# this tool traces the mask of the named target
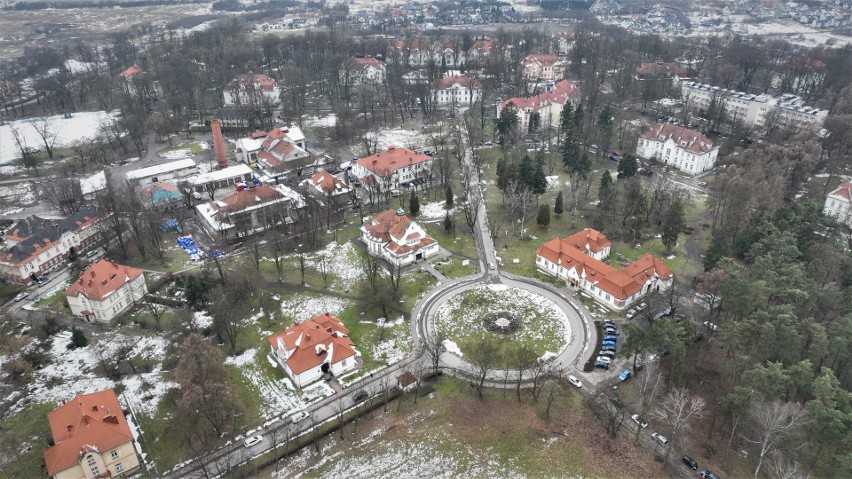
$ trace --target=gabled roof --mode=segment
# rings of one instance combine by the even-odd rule
[[[642,78],[650,78],[654,79],[659,78],[672,78],[676,76],[683,78],[688,74],[687,70],[672,62],[660,62],[642,63],[636,70],[636,76]]]
[[[373,173],[379,176],[385,176],[394,172],[400,168],[432,160],[430,156],[416,152],[404,147],[390,147],[385,151],[363,158],[356,160],[357,164],[362,166]]]
[[[578,100],[580,97],[580,90],[576,83],[566,80],[562,80],[553,85],[552,89],[533,97],[517,97],[508,99],[500,104],[499,109],[501,110],[510,103],[514,104],[518,110],[525,110],[530,109],[535,112],[551,104],[564,104],[571,100]]]
[[[598,253],[607,247],[611,247],[611,242],[603,233],[591,228],[587,228],[564,239],[563,242],[582,251],[588,250],[594,253]]]
[[[342,181],[325,171],[318,171],[307,180],[314,188],[325,194],[338,194],[347,192],[350,188]]]
[[[51,220],[33,216],[23,219],[9,229],[4,238],[20,242],[6,251],[3,259],[8,263],[15,264],[23,264],[32,257],[52,246],[64,233],[79,231],[99,220],[97,209],[89,207],[60,220]]]
[[[665,280],[673,277],[673,272],[660,260],[650,254],[644,255],[622,270],[617,269],[588,255],[576,247],[568,239],[577,235],[573,235],[563,240],[556,238],[545,243],[536,250],[536,255],[567,269],[575,268],[579,277],[584,278],[605,292],[617,299],[625,300],[642,289],[646,282],[655,277]]]
[[[266,75],[249,72],[249,73],[236,76],[234,79],[227,83],[224,89],[226,92],[236,88],[241,90],[250,89],[256,89],[265,92],[273,92],[277,86],[277,80]]]
[[[174,183],[167,181],[153,183],[137,188],[137,194],[146,207],[153,207],[161,204],[165,204],[177,201],[182,200],[183,196]]]
[[[262,185],[254,188],[238,191],[214,203],[217,210],[223,213],[232,213],[239,212],[257,205],[285,199],[286,195],[274,186],[268,185]]]
[[[667,123],[657,123],[651,127],[651,129],[642,134],[642,138],[653,141],[664,142],[671,138],[675,142],[676,146],[693,153],[700,154],[708,153],[713,150],[713,142],[701,132],[676,125]]]
[[[52,476],[73,466],[80,461],[82,454],[88,451],[96,451],[104,453],[120,445],[132,441],[132,434],[114,391],[109,389],[106,390],[77,396],[67,403],[48,413],[48,420],[55,445],[44,452],[47,475]]]
[[[846,202],[852,203],[852,182],[842,182],[838,187],[828,195],[844,200]]]
[[[528,54],[521,62],[522,66],[526,67],[527,66],[537,65],[542,66],[552,66],[560,61],[558,55],[554,54]]]
[[[129,79],[138,74],[143,73],[142,69],[136,64],[135,64],[121,72],[119,75],[127,79]]]
[[[484,38],[474,42],[472,46],[469,51],[477,51],[483,54],[487,54],[491,52],[499,43],[496,39],[490,38]]]
[[[110,260],[102,259],[91,264],[81,273],[79,278],[65,290],[66,296],[76,296],[81,294],[90,300],[101,301],[119,289],[127,283],[133,281],[143,274],[143,270],[132,267],[118,264]]]
[[[372,67],[377,70],[385,70],[385,64],[379,60],[375,58],[370,57],[362,58],[355,57],[353,59],[357,66],[365,70],[368,67]]]
[[[441,90],[450,88],[457,85],[465,89],[474,89],[479,88],[479,84],[478,80],[470,78],[466,76],[448,76],[441,79],[437,82],[437,89]]]
[[[283,349],[289,352],[289,356],[286,362],[291,371],[297,375],[320,365],[325,361],[334,364],[357,354],[354,342],[348,337],[349,331],[339,318],[328,313],[323,314],[287,328],[283,331],[267,338],[273,350]],[[327,358],[330,350],[331,358]]]
[[[370,218],[363,226],[368,233],[374,238],[383,242],[387,242],[395,239],[397,240],[401,239],[410,226],[412,222],[404,213],[402,215],[399,210],[388,209]]]

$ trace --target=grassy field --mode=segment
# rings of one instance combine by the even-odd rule
[[[464,266],[462,263],[465,258],[455,257],[455,256],[442,262],[433,264],[435,268],[448,278],[451,279],[467,276],[478,272],[477,263],[475,260],[469,260],[468,266]]]
[[[264,478],[305,477],[325,477],[336,474],[351,477],[614,477],[629,471],[630,477],[658,477],[667,475],[654,460],[651,451],[634,447],[628,437],[609,439],[586,408],[577,392],[553,384],[553,403],[547,415],[547,399],[551,386],[547,386],[538,403],[533,402],[526,391],[522,393],[522,402],[517,402],[512,392],[488,391],[485,402],[474,399],[467,383],[446,377],[432,383],[436,392],[414,402],[412,393],[402,396],[401,403],[391,402],[385,413],[380,406],[374,413],[345,426],[343,439],[336,433],[322,439],[321,453],[315,453],[313,448],[304,448],[277,466],[280,472],[264,471],[255,476]],[[500,412],[483,415],[484,411]]]
[[[2,434],[0,434],[0,448],[6,458],[14,458],[0,467],[2,477],[23,479],[41,476],[47,476],[43,454],[44,450],[49,446],[47,441],[50,436],[50,429],[46,419],[46,414],[55,408],[54,404],[44,403],[32,403],[18,413],[8,417],[0,423]]]
[[[192,142],[187,142],[172,146],[162,148],[157,151],[157,155],[161,156],[167,153],[182,150],[189,150],[194,155],[199,155],[206,151],[196,140]]]

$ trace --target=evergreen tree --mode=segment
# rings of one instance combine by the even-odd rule
[[[454,197],[451,185],[449,183],[446,188],[446,198],[445,205],[446,209],[449,209],[453,208],[454,202]]]
[[[412,190],[409,201],[409,210],[411,215],[415,217],[419,214],[420,208],[419,200],[417,196],[413,190]]]
[[[549,225],[550,221],[550,210],[549,205],[543,204],[539,209],[537,217],[537,224],[540,228],[545,229]]]
[[[638,171],[638,159],[634,155],[630,154],[625,154],[623,158],[619,161],[617,169],[618,175],[617,174],[618,179],[627,178],[632,177],[636,175]]]
[[[534,190],[533,186],[535,182],[535,166],[532,159],[529,155],[525,155],[522,159],[518,167],[517,179],[520,187],[526,187],[527,189]]]
[[[666,248],[666,251],[670,253],[677,243],[678,236],[684,225],[684,216],[683,205],[681,201],[675,200],[669,208],[664,219],[661,241]]]
[[[569,155],[563,155],[563,163],[570,174],[578,174],[585,179],[591,170],[592,162],[588,154],[585,152],[580,153],[578,147],[576,150],[572,150]]]
[[[74,326],[72,329],[72,334],[68,348],[73,349],[86,347],[89,343],[88,339],[84,333],[84,332]]]
[[[704,267],[705,271],[709,271],[715,268],[720,260],[727,255],[728,251],[727,236],[721,229],[717,229],[712,235],[710,244],[705,254],[704,263]]]
[[[444,225],[445,231],[449,233],[452,229],[453,225],[453,221],[451,216],[448,212],[445,216],[444,221]]]
[[[571,131],[573,122],[573,110],[572,106],[570,102],[566,102],[563,108],[561,113],[559,122],[560,132],[567,135]]]
[[[541,120],[541,116],[538,112],[534,112],[530,114],[528,129],[528,133],[534,135],[537,131],[540,125]]]
[[[599,197],[603,195],[608,193],[613,183],[611,175],[609,170],[604,169],[601,178],[599,186]]]
[[[563,197],[563,192],[560,190],[557,195],[555,201],[554,208],[554,212],[558,218],[564,212]]]
[[[538,157],[535,162],[532,180],[531,181],[530,187],[535,194],[541,195],[547,190],[547,178],[544,171],[544,158]]]
[[[572,128],[574,132],[575,137],[578,138],[581,136],[583,128],[584,114],[584,110],[582,104],[578,104],[573,114],[572,119]]]
[[[501,146],[503,146],[509,138],[512,131],[516,128],[519,123],[519,117],[517,109],[513,103],[508,103],[502,110],[495,126],[498,136],[498,141]]]

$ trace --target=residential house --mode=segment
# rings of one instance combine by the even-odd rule
[[[388,57],[388,61],[398,63],[412,67],[421,67],[427,65],[432,57],[428,46],[423,45],[420,40],[409,40],[399,39],[392,42],[389,46]]]
[[[147,293],[147,288],[142,270],[132,267],[118,264],[106,259],[99,259],[85,268],[78,279],[65,290],[66,299],[73,315],[81,317],[87,322],[94,322],[107,324],[128,310]]]
[[[494,53],[499,51],[499,41],[493,38],[484,37],[476,40],[466,53],[467,60],[482,60],[490,56]]]
[[[480,83],[475,79],[469,78],[465,76],[448,76],[437,81],[434,88],[433,101],[440,105],[469,106],[480,98],[482,92]]]
[[[281,224],[292,224],[295,210],[304,206],[303,200],[299,194],[284,185],[263,185],[236,192],[222,199],[195,206],[202,220],[200,222],[207,232],[215,238],[232,239],[247,236],[260,231],[264,231]]]
[[[712,141],[701,132],[676,125],[667,123],[657,123],[639,137],[636,152],[637,156],[647,159],[655,159],[691,175],[695,175],[708,170],[713,167],[719,151],[719,146],[714,147]]]
[[[96,199],[97,194],[105,190],[107,185],[106,172],[102,170],[91,175],[80,178],[79,182],[81,189],[82,196],[88,201],[92,201]]]
[[[635,79],[641,81],[666,81],[671,82],[672,86],[678,86],[681,81],[688,78],[689,74],[687,70],[681,67],[677,63],[658,61],[649,63],[643,63],[635,70]]]
[[[459,67],[464,65],[466,60],[466,55],[464,51],[458,47],[455,43],[447,41],[441,41],[435,47],[433,53],[433,60],[435,64],[444,67]]]
[[[397,387],[402,391],[409,391],[417,387],[417,378],[410,371],[406,371],[406,372],[396,377],[397,383]]]
[[[662,261],[650,254],[646,254],[624,268],[619,270],[603,262],[607,255],[611,244],[601,232],[588,229],[563,239],[556,238],[545,243],[536,250],[536,266],[539,271],[565,281],[568,286],[584,292],[603,305],[615,311],[621,311],[645,297],[650,292],[667,290],[673,283],[673,273]]]
[[[245,74],[239,75],[227,83],[223,90],[224,106],[243,105],[277,105],[280,101],[280,89],[276,80],[264,74],[258,74],[251,72]]]
[[[361,228],[361,238],[366,245],[368,253],[375,257],[383,258],[393,265],[398,266],[405,266],[414,262],[427,259],[439,253],[439,244],[427,234],[425,229],[419,224],[406,216],[401,208],[395,211],[390,209],[377,214],[366,221]]]
[[[519,127],[524,131],[528,130],[530,118],[534,113],[538,113],[540,128],[558,127],[564,105],[570,101],[578,102],[580,98],[580,90],[576,83],[566,80],[562,80],[554,84],[546,86],[546,91],[533,97],[520,98],[520,97],[511,98],[499,104],[497,108],[499,116],[503,109],[510,103],[514,105],[517,111],[519,119]]]
[[[53,479],[86,479],[107,477],[118,478],[134,474],[140,469],[140,460],[134,445],[132,433],[113,388],[101,391],[76,396],[68,402],[47,414],[54,445],[46,450],[44,454],[47,475]]]
[[[826,199],[824,210],[825,214],[832,217],[852,228],[852,182],[847,181],[840,184],[838,188],[829,193]]]
[[[351,58],[349,65],[346,67],[350,72],[353,85],[364,84],[369,84],[374,85],[383,83],[386,75],[386,68],[385,63],[377,59],[369,57],[361,58]]]
[[[124,175],[129,183],[137,186],[141,186],[162,181],[179,180],[198,174],[198,169],[194,160],[190,159],[184,159],[129,171]]]
[[[140,96],[146,100],[153,100],[157,98],[157,94],[153,83],[146,73],[136,64],[119,73],[118,77],[120,81],[120,86],[131,96]]]
[[[281,332],[267,338],[271,348],[270,356],[279,366],[296,387],[302,388],[322,378],[325,373],[338,376],[358,368],[358,352],[353,341],[348,337],[349,331],[338,317],[326,313],[287,328]]]
[[[325,171],[320,170],[316,172],[309,178],[301,182],[313,193],[322,197],[332,199],[343,197],[345,201],[352,191],[349,185],[344,181]],[[344,178],[346,178],[346,173],[344,172]]]
[[[161,210],[168,210],[177,205],[180,205],[184,199],[184,195],[173,182],[165,181],[142,186],[137,188],[136,192],[143,205],[146,209]]]
[[[572,52],[575,41],[574,34],[571,32],[557,32],[552,35],[552,39],[554,44],[555,50],[559,55],[565,56]]]
[[[380,193],[399,189],[401,184],[420,178],[428,177],[431,173],[432,165],[432,157],[426,154],[418,153],[404,147],[390,147],[385,151],[353,161],[351,173],[356,178],[366,187]]]
[[[803,98],[792,94],[780,94],[773,96],[766,94],[751,94],[692,81],[683,81],[681,85],[681,94],[684,105],[689,109],[699,112],[708,110],[712,104],[723,109],[727,116],[740,122],[743,126],[760,128],[779,127],[798,128],[805,127],[815,130],[821,129],[829,111],[805,106]]]
[[[5,241],[5,248],[0,254],[0,272],[5,280],[9,282],[28,284],[36,279],[44,273],[65,262],[69,256],[80,254],[94,248],[99,234],[107,227],[103,222],[109,215],[101,216],[95,208],[89,207],[60,220],[46,219],[36,216],[31,216],[21,220],[7,230],[3,237]]]
[[[564,76],[566,63],[556,54],[528,54],[521,62],[521,66],[524,78],[528,80],[535,80],[554,81],[562,79]]]
[[[268,132],[259,131],[252,133],[250,137],[240,138],[236,144],[236,159],[250,165],[257,164],[259,168],[270,169],[276,171],[286,171],[296,167],[301,168],[306,161],[310,161],[311,155],[305,149],[305,136],[297,126],[287,128],[274,128]]]

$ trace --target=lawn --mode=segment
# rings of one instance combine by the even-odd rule
[[[404,395],[399,402],[390,402],[386,413],[381,406],[373,413],[345,426],[343,439],[336,433],[323,438],[319,454],[312,448],[304,448],[277,465],[278,472],[263,471],[254,477],[268,478],[345,476],[350,477],[616,477],[628,470],[634,477],[655,477],[666,474],[654,460],[650,451],[632,446],[632,439],[624,436],[610,441],[574,390],[555,385],[550,415],[546,413],[550,384],[537,403],[532,401],[528,392],[522,392],[522,401],[518,402],[512,392],[488,391],[484,402],[473,398],[467,383],[448,377],[444,377],[431,384],[437,391],[414,402],[413,394]],[[500,412],[496,414],[483,414],[483,410]]]
[[[0,448],[3,452],[4,460],[0,465],[3,477],[25,479],[40,476],[47,476],[43,454],[44,450],[49,447],[50,430],[46,415],[57,406],[49,403],[31,403],[19,412],[4,419],[0,424],[2,432],[0,436]],[[13,459],[6,462],[6,458]]]
[[[466,266],[462,264],[463,261],[468,259],[454,256],[443,261],[433,264],[436,269],[449,279],[453,279],[471,275],[478,272],[478,262],[475,260],[470,260]]]
[[[569,338],[569,330],[566,326],[567,319],[562,311],[552,302],[534,293],[510,288],[500,285],[489,285],[466,290],[456,295],[439,307],[435,314],[436,327],[461,348],[462,352],[474,342],[479,341],[487,334],[492,334],[501,339],[502,362],[505,366],[512,367],[510,352],[522,344],[531,348],[538,357],[548,352],[557,353]],[[484,323],[487,313],[505,312],[518,322],[518,329],[508,333],[489,332]]]
[[[443,222],[428,224],[424,225],[429,235],[437,241],[441,247],[449,251],[455,255],[476,261],[477,256],[473,236],[469,233],[469,229],[464,221],[463,215],[460,212],[456,214],[456,227],[455,234],[446,232],[443,226]]]
[[[172,146],[162,148],[157,151],[157,155],[161,157],[169,153],[178,151],[183,150],[189,150],[192,155],[199,155],[206,151],[197,140],[193,142],[187,142]]]

